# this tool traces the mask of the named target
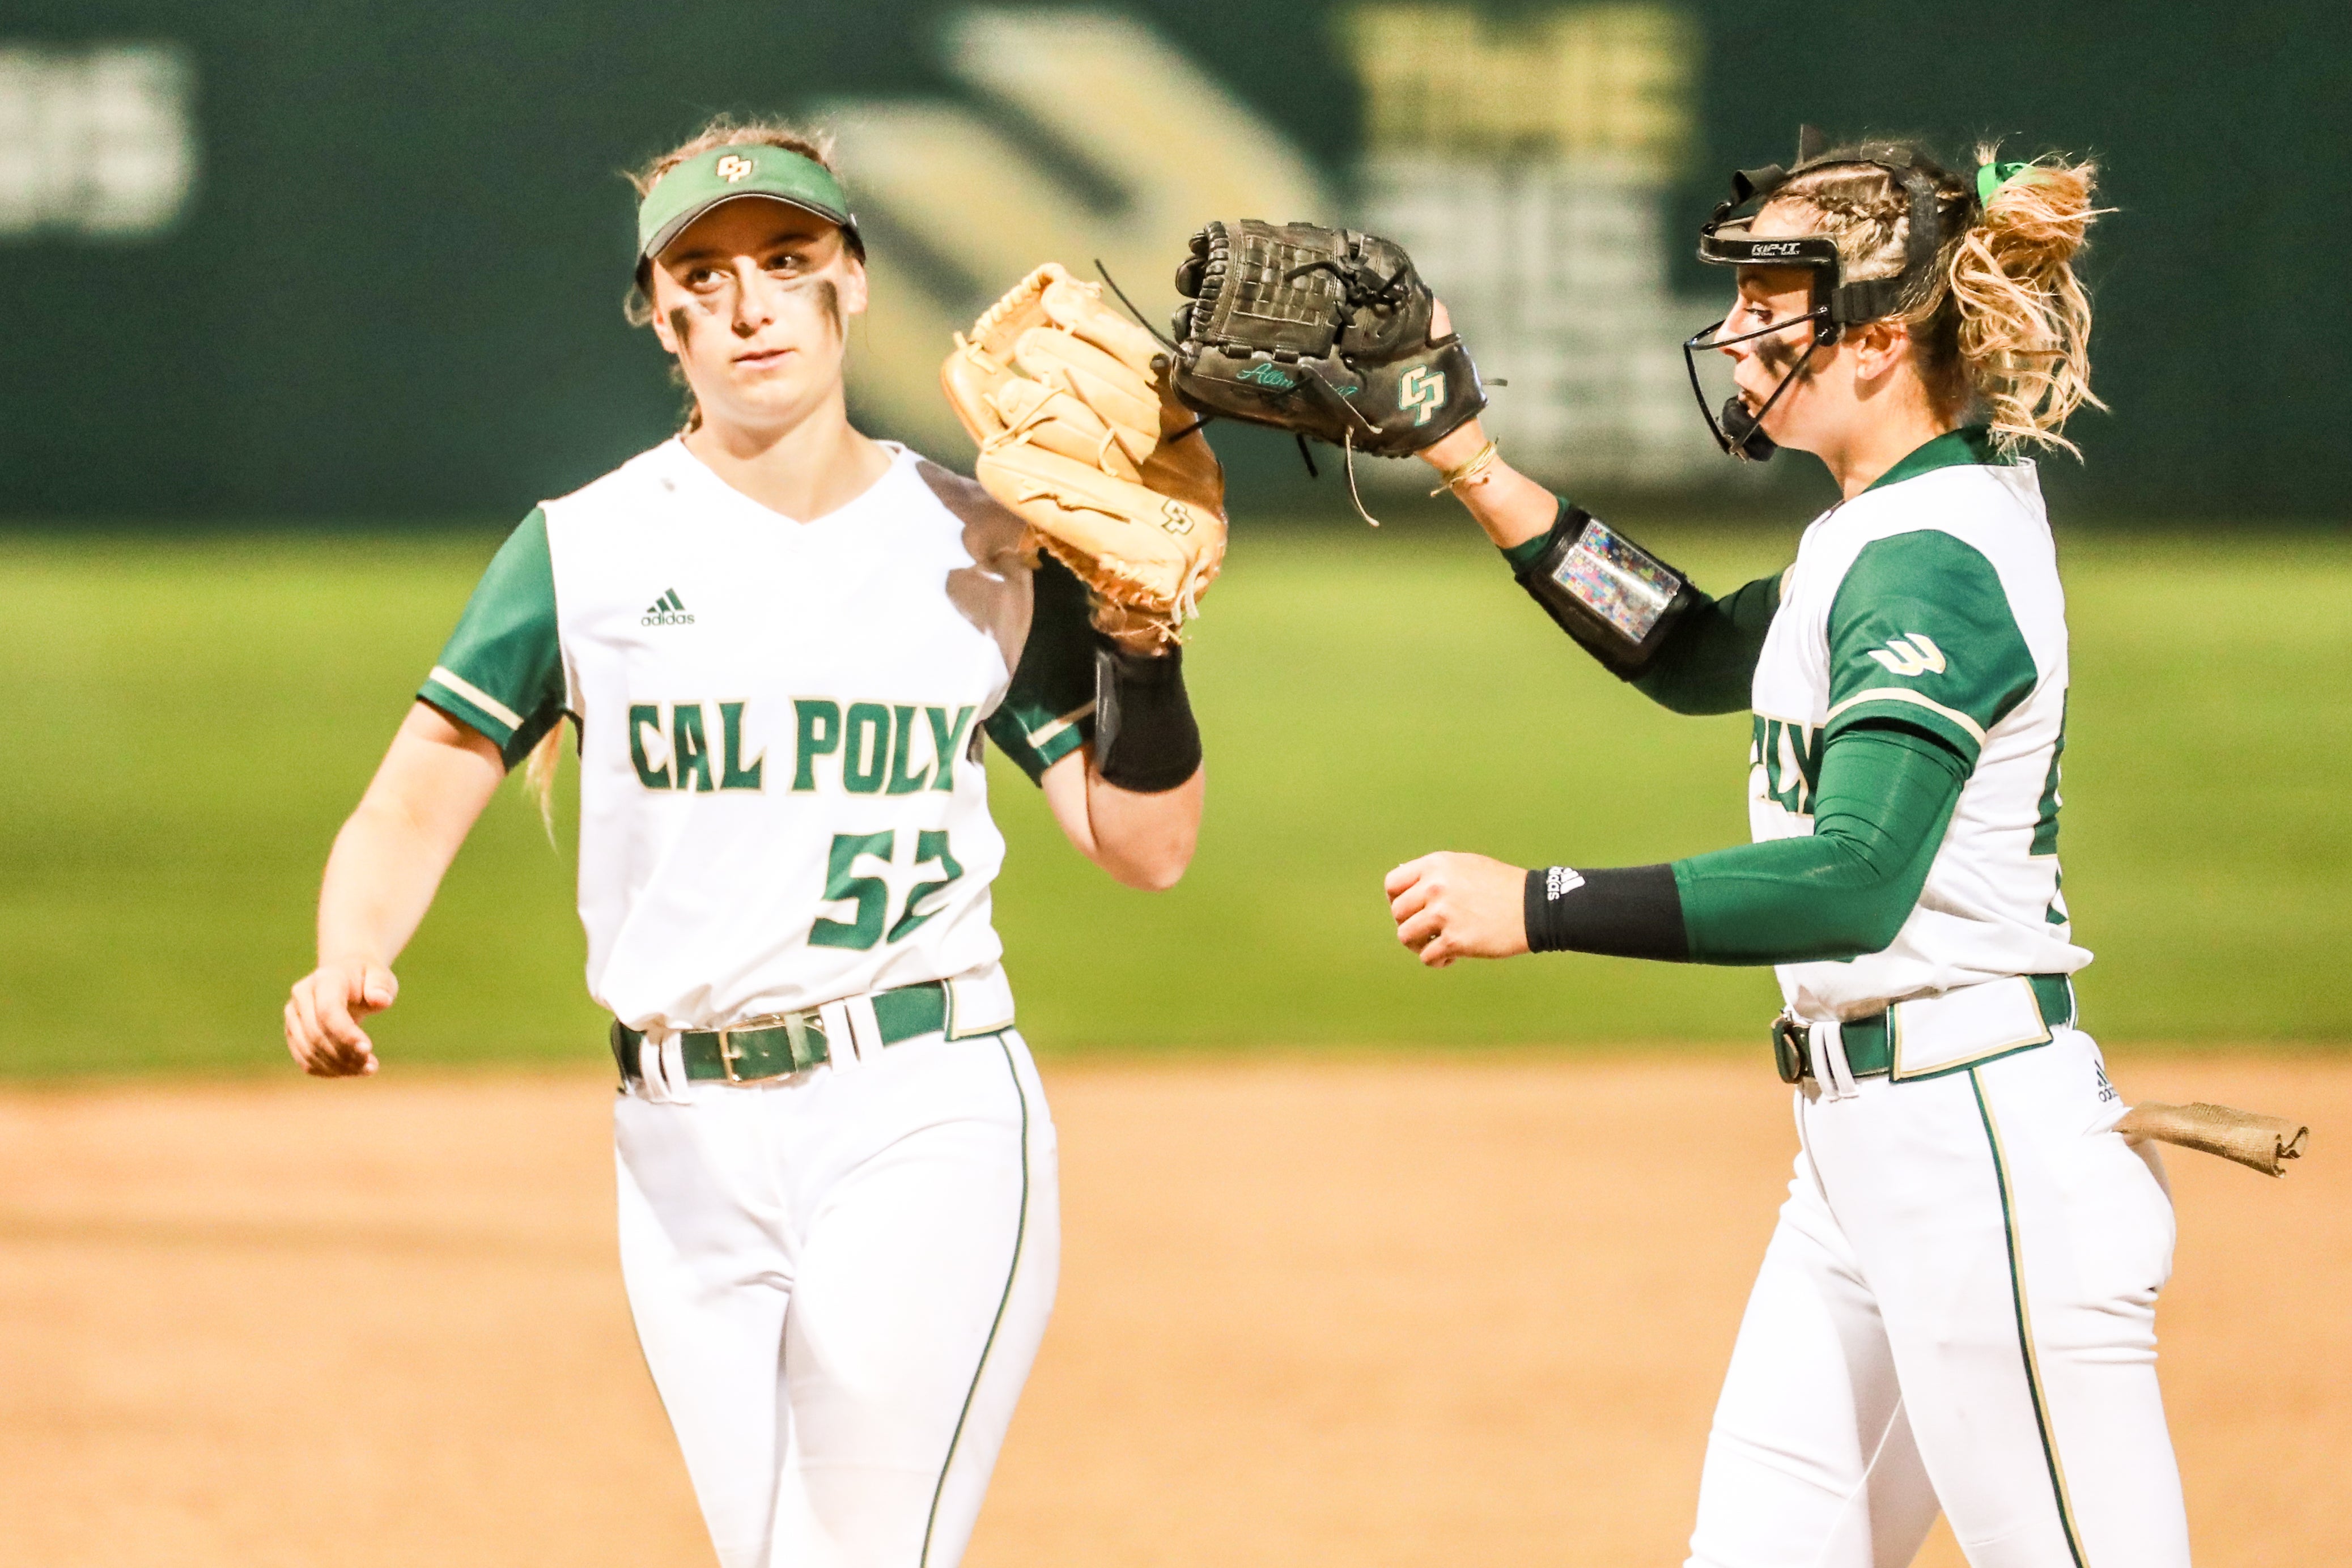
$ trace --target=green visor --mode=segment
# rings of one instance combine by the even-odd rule
[[[638,259],[641,264],[656,256],[693,221],[725,202],[753,197],[776,200],[803,209],[840,226],[853,253],[863,258],[864,245],[843,190],[832,175],[812,159],[784,149],[762,144],[737,144],[711,149],[664,173],[640,204],[638,215]]]

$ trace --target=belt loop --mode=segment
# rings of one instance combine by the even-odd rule
[[[1843,1039],[1843,1022],[1832,1020],[1811,1025],[1811,1043],[1814,1067],[1828,1098],[1833,1101],[1859,1097],[1858,1086],[1848,1060]]]
[[[636,1046],[638,1087],[646,1099],[654,1103],[689,1103],[685,1089],[686,1082],[681,1035],[661,1024],[652,1024],[644,1031]]]
[[[877,1013],[873,992],[845,999],[844,1009],[851,1031],[855,1037],[856,1056],[862,1062],[883,1050],[886,1044]]]
[[[835,1072],[846,1071],[858,1063],[866,1042],[858,1037],[851,1019],[850,1004],[846,1001],[838,1000],[823,1004],[815,1010],[827,1044],[829,1061]]]
[[[684,1055],[683,1031],[665,1030],[662,1035],[659,1056],[661,1073],[671,1096],[680,1103],[690,1103],[690,1081]]]

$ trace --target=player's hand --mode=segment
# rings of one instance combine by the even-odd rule
[[[1441,475],[1457,467],[1476,455],[1488,440],[1481,418],[1475,417],[1415,455]],[[1433,298],[1431,332],[1433,338],[1443,339],[1452,332],[1450,315],[1442,299]]]
[[[327,962],[295,985],[284,1012],[286,1041],[294,1059],[311,1075],[324,1077],[372,1075],[379,1070],[373,1044],[358,1020],[394,1004],[399,988],[395,976],[384,966],[358,960]]]
[[[1503,957],[1529,952],[1523,912],[1527,871],[1485,856],[1460,852],[1438,852],[1409,862],[1390,872],[1384,882],[1400,943],[1417,953],[1424,966],[1444,967],[1462,956]]]

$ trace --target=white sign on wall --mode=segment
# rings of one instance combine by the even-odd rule
[[[1089,280],[1098,257],[1155,325],[1164,325],[1177,300],[1171,277],[1193,231],[1210,218],[1252,215],[1329,222],[1339,216],[1336,201],[1292,142],[1146,23],[1118,10],[977,6],[949,15],[940,36],[943,64],[970,97],[855,100],[826,105],[838,127],[853,205],[880,219],[870,271],[873,308],[853,331],[852,393],[884,428],[947,455],[971,450],[940,392],[939,367],[954,332],[1038,263],[1055,259]],[[1025,122],[1068,148],[1085,150],[1093,175],[1113,199],[1087,201],[1005,129],[1006,118]],[[971,283],[961,290],[907,265],[898,238],[949,263]]]
[[[1509,384],[1494,392],[1486,423],[1519,466],[1550,480],[1643,486],[1723,478],[1729,470],[1707,436],[1686,387],[1679,341],[1723,310],[1727,297],[1678,297],[1670,285],[1670,251],[1693,232],[1692,215],[1667,213],[1668,194],[1694,140],[1697,29],[1677,10],[1653,4],[1569,5],[1499,25],[1465,4],[1376,0],[1345,13],[1346,35],[1364,87],[1369,151],[1360,170],[1361,225],[1402,243],[1442,297],[1486,375]]]
[[[186,49],[167,43],[113,43],[74,48],[0,46],[0,240],[68,235],[100,241],[136,240],[163,233],[177,224],[190,205],[200,160],[192,109],[194,71]]]

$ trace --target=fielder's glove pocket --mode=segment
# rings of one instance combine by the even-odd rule
[[[1187,299],[1171,322],[1177,347],[1171,379],[1176,397],[1202,414],[1266,425],[1373,455],[1406,457],[1430,446],[1485,409],[1486,399],[1476,368],[1457,333],[1434,334],[1434,298],[1403,248],[1380,236],[1311,225],[1213,221],[1195,235],[1175,274],[1176,287]]]

